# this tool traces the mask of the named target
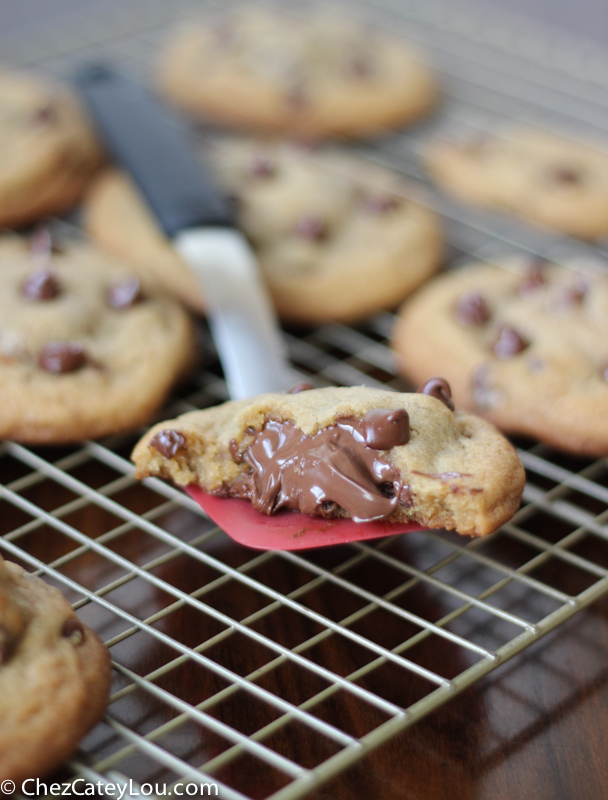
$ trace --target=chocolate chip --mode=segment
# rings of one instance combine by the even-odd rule
[[[38,356],[38,365],[46,371],[55,374],[61,374],[74,372],[84,367],[87,363],[87,357],[83,347],[78,342],[65,341],[49,342],[40,352]]]
[[[547,263],[544,259],[538,258],[534,258],[531,262],[525,275],[519,287],[520,294],[524,294],[530,291],[534,291],[547,283],[546,267]]]
[[[366,79],[372,76],[374,71],[374,60],[369,54],[363,53],[356,53],[348,60],[346,70],[348,75],[357,79]]]
[[[590,284],[587,276],[580,274],[576,274],[573,283],[562,291],[556,302],[556,308],[559,310],[568,310],[575,306],[581,306],[590,288]]]
[[[151,440],[150,445],[152,446],[166,458],[173,458],[177,453],[186,449],[187,442],[185,437],[180,432],[168,429],[159,431]]]
[[[61,290],[59,282],[55,274],[50,269],[44,269],[30,275],[21,288],[21,294],[29,300],[40,301],[54,299],[59,295]]]
[[[482,295],[472,289],[463,293],[459,299],[455,311],[455,315],[458,321],[463,324],[468,326],[475,325],[482,325],[488,322],[491,316],[489,308],[485,300]]]
[[[287,392],[287,394],[296,394],[301,392],[311,390],[315,388],[311,383],[305,382],[300,382],[291,387]]]
[[[382,409],[373,409],[365,414],[362,421],[366,447],[378,450],[388,450],[394,447],[404,445],[409,441],[410,433],[409,415],[405,409],[388,410]]]
[[[574,285],[565,289],[558,298],[556,302],[556,310],[565,311],[582,304],[586,294],[586,290],[584,288]]]
[[[247,169],[248,175],[254,178],[268,178],[273,177],[276,173],[276,165],[274,161],[267,157],[261,156],[255,156],[250,162]]]
[[[56,106],[51,100],[49,102],[35,110],[32,116],[32,119],[35,124],[44,125],[49,124],[55,121],[57,117],[57,111]]]
[[[399,207],[402,203],[402,199],[390,194],[381,194],[377,195],[371,195],[365,198],[363,202],[363,206],[366,211],[373,214],[382,215]]]
[[[85,629],[83,624],[77,617],[68,617],[65,621],[62,627],[61,636],[68,639],[76,646],[82,643],[85,637]]]
[[[494,352],[500,359],[508,359],[523,351],[529,346],[530,342],[510,327],[504,325],[499,327],[493,347]]]
[[[294,233],[301,238],[312,241],[318,241],[324,238],[327,233],[325,221],[321,218],[313,215],[301,217],[294,227]]]
[[[575,185],[581,183],[584,176],[579,168],[564,165],[560,165],[551,168],[548,172],[549,179],[556,183],[564,185]]]
[[[393,482],[384,482],[379,485],[379,489],[384,496],[390,499],[395,498],[395,488]]]
[[[448,382],[444,379],[440,377],[433,377],[418,387],[417,392],[429,395],[439,400],[451,410],[454,411],[455,407],[452,398],[451,388]]]
[[[37,229],[30,239],[30,247],[32,256],[36,258],[49,259],[53,253],[57,253],[62,251],[53,240],[53,238],[50,233],[46,228]]]
[[[301,80],[295,80],[287,89],[285,96],[286,101],[293,109],[304,109],[308,104],[308,92],[304,80],[300,79]]]
[[[126,309],[143,300],[143,296],[139,279],[135,277],[131,277],[125,279],[114,285],[108,290],[107,299],[108,303],[112,308],[119,309]]]

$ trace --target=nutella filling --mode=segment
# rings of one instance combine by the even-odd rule
[[[360,420],[352,417],[339,418],[334,425],[319,431],[314,437],[307,436],[291,421],[268,420],[238,460],[246,463],[250,469],[226,491],[229,496],[249,499],[256,510],[269,515],[281,509],[295,510],[307,514],[335,517],[345,511],[355,522],[366,522],[384,518],[391,514],[398,504],[411,505],[410,487],[405,485],[397,468],[380,457],[379,451],[406,444],[409,439],[409,418],[405,410],[372,410]]]

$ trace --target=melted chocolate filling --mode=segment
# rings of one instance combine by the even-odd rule
[[[398,469],[380,458],[378,451],[406,444],[409,439],[409,418],[405,410],[372,410],[361,420],[351,417],[340,418],[334,425],[320,431],[313,437],[306,436],[293,422],[269,419],[240,457],[250,468],[227,492],[228,496],[249,499],[256,510],[269,515],[283,508],[326,517],[340,516],[343,509],[356,523],[386,518],[400,504],[411,505],[411,495],[408,486],[404,484]]]

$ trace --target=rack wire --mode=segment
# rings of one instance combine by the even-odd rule
[[[508,660],[608,591],[608,463],[563,456],[532,442],[517,443],[528,477],[522,509],[493,536],[469,542],[442,532],[418,533],[304,553],[250,551],[230,541],[186,495],[154,479],[136,485],[128,456],[137,434],[60,450],[28,448],[8,441],[0,446],[0,546],[3,553],[62,589],[82,618],[102,635],[111,651],[115,677],[108,712],[68,765],[72,777],[139,787],[146,782],[216,785],[225,800],[248,799],[247,774],[263,775],[264,797],[280,800],[302,798]],[[429,50],[443,78],[444,102],[437,116],[415,129],[356,147],[361,154],[424,185],[429,204],[441,214],[454,261],[514,252],[540,255],[552,260],[599,259],[607,254],[606,242],[595,247],[494,214],[476,212],[452,202],[428,186],[418,158],[425,141],[437,132],[466,128],[492,130],[508,119],[557,128],[594,139],[608,132],[608,55],[602,49],[512,15],[447,0],[380,0],[343,9],[402,32]],[[84,58],[108,57],[145,79],[169,23],[195,6],[194,0],[101,2],[1,42],[4,61],[65,76]],[[384,312],[357,328],[334,324],[305,333],[285,331],[294,367],[317,383],[410,388],[396,373],[387,343],[394,316]],[[204,329],[206,358],[195,381],[174,396],[160,418],[223,401],[227,393],[209,335]],[[365,707],[365,729],[351,721]],[[395,674],[403,688],[395,693]]]

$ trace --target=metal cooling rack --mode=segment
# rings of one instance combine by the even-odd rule
[[[231,542],[188,497],[155,479],[136,485],[128,457],[136,435],[64,450],[32,449],[8,442],[0,446],[1,551],[61,588],[84,619],[103,636],[113,656],[115,680],[108,712],[68,765],[73,778],[107,782],[215,783],[226,800],[247,798],[247,770],[264,774],[271,800],[301,799],[608,592],[608,465],[605,459],[592,462],[557,455],[539,444],[520,443],[519,453],[529,475],[523,505],[512,521],[491,537],[470,541],[433,531],[305,553],[251,552]],[[461,3],[386,0],[350,8],[421,43],[430,53],[443,77],[444,103],[437,116],[421,127],[357,148],[363,155],[425,184],[418,155],[430,134],[464,127],[491,130],[507,118],[536,123],[593,138],[608,132],[608,55],[600,49],[516,17]],[[141,77],[147,75],[169,22],[192,9],[192,0],[100,3],[2,42],[3,61],[65,75],[83,58],[110,57]],[[394,318],[384,313],[358,329],[333,324],[302,335],[285,333],[295,367],[318,383],[409,388],[395,373],[387,340]],[[497,252],[532,253],[551,259],[598,258],[606,251],[496,215],[476,213],[426,188],[430,204],[441,213],[454,259],[488,257]],[[206,360],[195,382],[174,397],[161,418],[225,400],[228,395],[207,333]],[[342,709],[366,709],[367,730],[354,730]],[[267,722],[253,730],[243,723],[249,707]],[[386,673],[400,675],[403,694],[389,693]],[[336,668],[335,653],[354,654],[350,671]],[[290,738],[289,758],[280,744]]]

